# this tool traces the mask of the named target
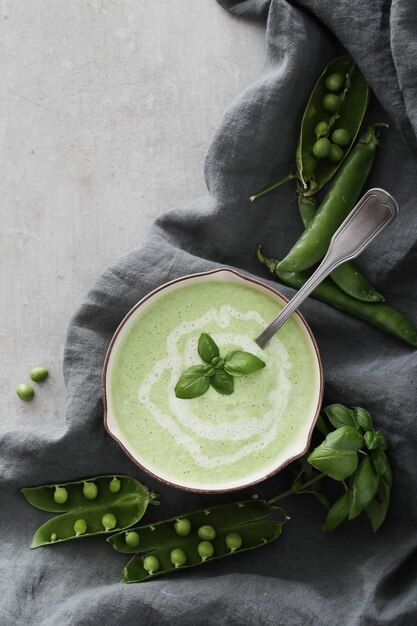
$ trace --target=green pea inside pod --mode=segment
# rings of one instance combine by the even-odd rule
[[[349,152],[361,127],[369,103],[370,87],[352,58],[348,54],[335,59],[327,66],[315,85],[306,106],[301,124],[300,138],[298,143],[296,156],[297,176],[301,192],[303,196],[313,195],[321,190],[334,176]],[[313,152],[313,147],[317,139],[331,136],[336,128],[346,130],[350,138],[350,142],[346,146],[342,159],[338,162],[315,156]],[[326,85],[326,80],[335,73],[343,77],[343,84],[340,91],[333,93]],[[324,132],[324,126],[318,125],[322,123],[329,125]]]
[[[87,523],[85,519],[80,518],[76,520],[73,527],[74,531],[76,534],[76,536],[85,534],[87,530]]]
[[[160,569],[160,565],[158,559],[151,555],[149,556],[144,557],[143,562],[143,568],[151,575],[156,572]]]
[[[93,482],[85,482],[83,488],[83,493],[86,498],[90,500],[92,500],[96,498],[98,493],[98,489],[95,483]]]
[[[126,544],[131,547],[136,547],[140,544],[140,539],[139,534],[135,531],[130,531],[126,533],[125,538]]]
[[[347,130],[343,128],[340,128],[335,130],[332,134],[331,138],[333,143],[339,146],[346,146],[350,144],[351,140],[350,134]]]
[[[121,487],[121,482],[117,477],[113,477],[109,484],[109,489],[111,493],[117,493],[120,491]]]
[[[324,121],[320,121],[314,128],[314,132],[317,138],[324,137],[327,133],[329,129],[329,125],[328,123]]]
[[[328,90],[332,92],[339,92],[343,87],[345,83],[345,78],[343,74],[339,73],[331,73],[325,80],[325,85]]]
[[[186,554],[183,550],[179,548],[175,548],[175,549],[171,551],[170,556],[171,563],[177,568],[182,566],[186,564],[187,560]]]
[[[212,557],[214,553],[214,548],[212,543],[208,541],[203,541],[198,544],[197,550],[203,562],[207,559]]]
[[[216,532],[212,525],[202,525],[198,530],[198,537],[201,539],[210,541],[214,540],[216,536]]]
[[[226,536],[235,532],[242,538],[241,551],[253,549],[277,538],[281,531],[284,522],[266,518],[279,510],[261,499],[256,500],[252,499],[190,512],[183,516],[191,522],[191,529],[200,529],[208,526],[215,531],[215,538],[211,541],[207,539],[200,540],[199,533],[192,530],[188,535],[180,537],[175,530],[176,517],[134,528],[140,536],[140,545],[135,549],[126,545],[125,533],[118,533],[108,537],[107,541],[119,552],[138,554],[128,562],[123,571],[122,578],[124,582],[140,582],[149,579],[151,575],[144,565],[143,552],[156,558],[159,564],[159,570],[153,572],[152,576],[181,570],[185,568],[203,565],[219,558],[232,556],[234,552],[227,546]]]
[[[234,551],[240,549],[242,545],[242,537],[237,533],[230,533],[226,536],[225,540],[227,547],[232,551]]]
[[[328,158],[333,162],[338,162],[342,160],[343,158],[344,153],[341,147],[335,144],[331,144],[329,153]]]
[[[85,520],[87,528],[82,536],[86,537],[92,535],[108,533],[115,529],[122,530],[129,528],[139,521],[146,510],[149,503],[155,501],[155,496],[143,485],[138,481],[128,476],[122,475],[117,477],[121,484],[120,492],[112,493],[108,488],[113,476],[98,476],[78,481],[56,485],[45,485],[38,487],[25,488],[21,491],[29,503],[38,508],[59,514],[46,521],[34,534],[31,547],[34,548],[51,543],[51,536],[54,532],[58,536],[57,543],[74,539],[74,524],[80,519]],[[125,544],[128,549],[137,549],[126,544],[124,531],[123,536]],[[86,497],[86,493],[96,496],[92,498]]]
[[[181,536],[188,536],[191,530],[191,522],[186,518],[181,518],[176,520],[174,527],[177,534],[177,535]]]
[[[324,158],[328,157],[330,153],[331,145],[330,141],[326,137],[322,137],[315,142],[312,149],[314,155],[318,158]]]

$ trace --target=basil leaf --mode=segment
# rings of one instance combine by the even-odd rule
[[[321,445],[314,449],[307,459],[310,464],[320,471],[336,480],[344,480],[355,472],[358,464],[358,455],[355,450],[343,449],[335,449],[326,446],[326,442],[323,442]]]
[[[198,366],[193,366],[184,371],[177,383],[175,390],[176,397],[183,399],[191,399],[203,395],[208,389],[210,385],[210,378],[204,375],[204,365],[196,365]]]
[[[339,526],[342,521],[347,518],[349,511],[350,502],[351,496],[351,492],[347,491],[335,502],[329,511],[324,525],[323,530],[327,532],[332,531]]]
[[[238,376],[250,374],[265,367],[265,363],[261,359],[250,353],[242,351],[234,351],[227,354],[224,360],[224,368],[227,373],[233,376]]]
[[[356,518],[371,501],[377,493],[379,479],[371,459],[368,455],[360,464],[353,477],[352,490],[352,499],[349,511],[349,520]]]
[[[377,474],[385,479],[389,487],[392,487],[392,473],[387,457],[385,453],[382,449],[378,448],[371,451],[372,460]]]
[[[365,431],[370,431],[372,428],[372,419],[368,411],[360,407],[354,407],[353,409],[355,422]]]
[[[385,449],[388,447],[387,441],[384,435],[377,431],[367,431],[364,435],[364,439],[367,447],[370,451],[378,448]]]
[[[329,434],[329,429],[325,419],[323,415],[319,413],[315,426],[320,433],[325,437]]]
[[[217,345],[211,337],[206,333],[202,333],[199,338],[198,343],[198,353],[202,360],[210,364],[213,358],[219,357],[219,349]]]
[[[378,488],[378,500],[374,499],[366,506],[365,511],[371,523],[374,532],[377,531],[384,521],[388,511],[390,500],[390,488],[387,482],[383,479],[381,479]]]
[[[353,410],[340,404],[332,404],[324,408],[323,411],[329,420],[332,425],[336,428],[343,426],[355,426],[353,418]]]
[[[339,450],[359,450],[363,445],[363,438],[356,428],[351,426],[343,426],[328,434],[324,442],[327,447]]]
[[[234,389],[234,381],[233,377],[223,370],[219,369],[214,371],[214,375],[211,377],[210,382],[213,388],[219,393],[223,395],[229,395],[233,393]]]

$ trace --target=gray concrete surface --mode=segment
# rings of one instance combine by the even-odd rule
[[[62,359],[67,321],[97,275],[115,258],[139,245],[151,223],[162,211],[186,202],[205,192],[202,168],[204,153],[223,110],[258,74],[263,64],[264,27],[231,17],[211,0],[3,0],[0,10],[1,196],[0,350],[2,366],[0,429],[5,430],[65,418],[65,395],[62,371]],[[17,384],[28,380],[28,369],[42,363],[50,369],[50,379],[36,387],[35,400],[23,404],[14,393]]]

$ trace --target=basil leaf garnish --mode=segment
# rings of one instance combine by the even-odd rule
[[[189,368],[183,372],[175,388],[176,397],[183,399],[191,399],[203,395],[208,389],[210,385],[210,378],[204,375],[204,365],[197,365]]]
[[[358,455],[355,450],[327,448],[324,442],[314,450],[307,459],[310,464],[328,476],[336,480],[344,480],[355,472],[358,464]]]
[[[206,333],[202,333],[199,338],[198,343],[198,353],[202,360],[209,364],[211,363],[212,359],[219,356],[219,349],[217,345],[211,337]]]
[[[334,449],[355,450],[359,450],[363,446],[364,440],[361,434],[358,432],[356,428],[349,426],[343,426],[328,434],[325,440],[326,446]]]
[[[366,506],[365,511],[371,523],[374,532],[377,531],[384,521],[388,511],[390,500],[390,488],[387,482],[383,479],[381,479],[378,487],[377,496],[378,499],[374,499]]]
[[[265,367],[265,363],[261,359],[250,353],[242,351],[234,351],[227,354],[224,360],[224,368],[227,373],[233,376],[247,375],[257,371]]]
[[[359,426],[359,427],[366,431],[370,431],[372,428],[372,420],[371,416],[367,410],[361,407],[353,407],[355,421]]]
[[[223,395],[229,395],[233,393],[234,389],[234,380],[232,376],[222,369],[217,369],[212,377],[211,376],[210,382],[213,388],[219,393]]]

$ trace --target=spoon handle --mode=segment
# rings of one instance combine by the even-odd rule
[[[255,340],[259,347],[263,348],[266,344],[304,300],[334,269],[343,263],[356,257],[386,228],[397,215],[399,210],[396,202],[392,196],[382,189],[374,188],[365,193],[332,237],[327,253],[319,266],[308,280],[271,323]]]

